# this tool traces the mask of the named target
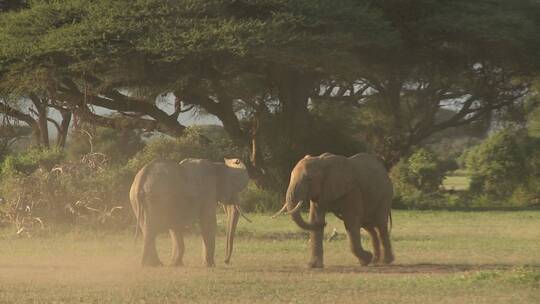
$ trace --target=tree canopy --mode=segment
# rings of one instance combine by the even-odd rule
[[[540,46],[540,4],[533,0],[504,1],[500,0],[438,0],[325,1],[245,0],[144,0],[94,1],[70,0],[54,1],[36,0],[0,14],[0,98],[0,112],[28,123],[38,134],[46,125],[47,107],[75,115],[75,123],[79,120],[110,127],[159,131],[174,136],[180,136],[186,128],[177,120],[180,112],[196,107],[218,117],[234,143],[245,150],[251,177],[261,180],[268,179],[267,162],[280,158],[287,170],[301,156],[321,148],[320,144],[310,144],[317,135],[312,132],[329,126],[328,121],[317,119],[316,103],[349,108],[366,142],[391,166],[432,134],[453,127],[489,118],[492,113],[517,105],[529,92],[530,78],[538,73]],[[30,99],[36,110],[31,114],[21,108],[21,99]],[[113,110],[121,115],[109,116],[97,114],[96,107]],[[441,109],[450,109],[455,114],[443,120],[437,119]],[[170,99],[171,95],[175,105],[171,111],[163,105]]]

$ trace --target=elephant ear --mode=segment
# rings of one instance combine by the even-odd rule
[[[237,197],[239,192],[243,190],[247,185],[249,178],[246,171],[243,167],[243,163],[234,163],[238,166],[232,166],[228,164],[216,164],[217,176],[217,192],[218,198],[220,202],[229,204],[232,203],[236,203]]]
[[[319,161],[324,162],[323,174],[321,182],[320,202],[324,204],[328,204],[333,202],[338,199],[342,198],[354,188],[356,181],[353,168],[351,166],[347,158],[339,156],[329,156],[327,155]]]

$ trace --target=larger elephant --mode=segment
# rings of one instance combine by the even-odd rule
[[[317,157],[307,156],[298,162],[292,171],[284,206],[277,214],[288,211],[298,226],[304,229],[310,230],[311,256],[310,267],[323,268],[323,238],[326,212],[333,212],[339,218],[343,220],[348,236],[351,250],[363,266],[373,262],[391,263],[394,259],[389,234],[388,224],[390,216],[393,193],[393,187],[384,165],[373,155],[363,153],[348,157],[325,153]],[[360,234],[361,227],[367,230],[370,234],[374,250],[374,256],[362,248]],[[310,201],[310,222],[305,222],[300,213],[300,207],[306,201]]]
[[[215,266],[214,260],[216,225],[216,210],[218,201],[226,206],[228,217],[226,255],[225,262],[229,262],[231,257],[236,226],[241,212],[237,205],[239,192],[245,188],[248,182],[248,175],[242,162],[237,159],[226,159],[224,164],[202,159],[186,159],[179,163],[163,160],[156,160],[143,167],[135,177],[130,192],[130,201],[138,223],[143,235],[144,244],[141,262],[143,266],[157,266],[161,265],[156,249],[155,240],[158,233],[169,231],[172,242],[172,265],[183,265],[184,243],[183,238],[185,227],[198,219],[203,241],[203,261],[206,266]]]

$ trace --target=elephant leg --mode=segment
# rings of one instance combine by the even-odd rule
[[[379,236],[374,226],[367,226],[363,228],[370,234],[370,236],[374,252],[374,256],[372,261],[373,263],[377,263],[381,261],[381,245],[380,241]]]
[[[392,250],[387,223],[382,224],[384,225],[380,225],[376,228],[378,228],[382,244],[384,257],[382,262],[385,264],[391,264],[394,260],[394,256]]]
[[[214,258],[215,250],[215,239],[217,222],[216,217],[216,205],[214,204],[212,209],[211,207],[201,213],[200,221],[201,231],[203,242],[204,262],[204,266],[211,267],[215,266]]]
[[[353,254],[358,258],[361,265],[365,266],[369,264],[372,260],[373,255],[369,252],[364,250],[361,244],[360,225],[359,218],[353,214],[353,215],[350,214],[344,215],[344,219],[345,227],[347,231],[349,240],[350,248]]]
[[[172,249],[171,266],[182,266],[183,264],[184,246],[184,236],[183,238],[184,229],[179,227],[175,227],[177,228],[171,229],[169,230],[172,242]]]
[[[308,267],[313,268],[323,268],[323,245],[324,231],[324,227],[310,232],[311,256],[311,260],[308,264]],[[324,223],[325,219],[325,212],[320,209],[315,203],[311,202],[310,207],[309,219],[311,223]]]
[[[156,245],[156,239],[157,233],[149,229],[145,229],[144,234],[144,243],[142,261],[142,266],[146,267],[150,267],[163,266],[159,259],[157,252]]]

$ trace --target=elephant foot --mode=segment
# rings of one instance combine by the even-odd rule
[[[308,263],[308,268],[323,268],[324,266],[322,260],[313,260]]]
[[[164,265],[158,260],[145,260],[147,261],[143,261],[142,264],[143,267],[160,267]]]
[[[215,262],[211,261],[212,262],[207,261],[203,263],[203,266],[208,268],[212,268],[215,267]]]
[[[363,266],[367,266],[368,265],[372,262],[373,258],[373,256],[370,252],[366,251],[364,251],[359,257],[360,264]]]
[[[178,261],[174,261],[168,266],[173,267],[180,267],[184,266],[183,262],[181,261],[176,260]]]
[[[390,255],[384,257],[383,262],[383,264],[391,264],[394,260],[395,259],[393,255],[394,254],[390,254]]]

